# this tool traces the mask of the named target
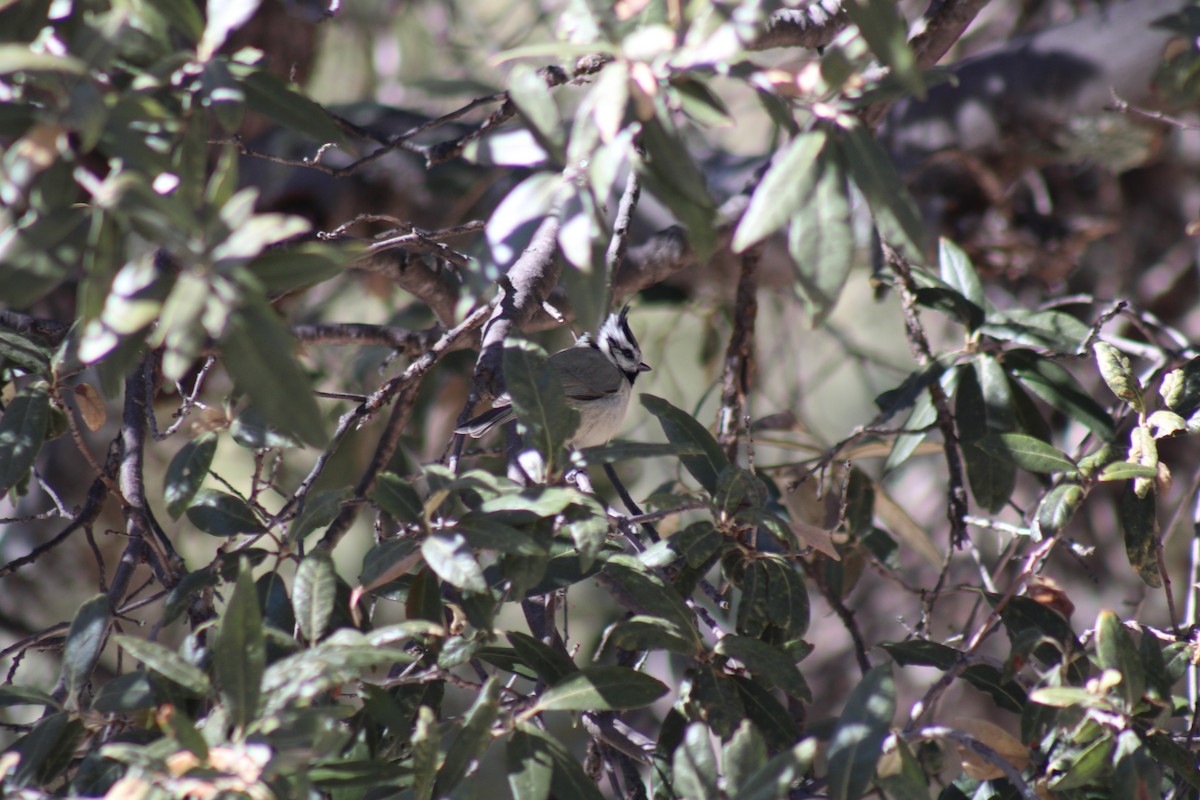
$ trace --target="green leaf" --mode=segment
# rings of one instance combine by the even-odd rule
[[[1158,566],[1159,531],[1157,519],[1157,495],[1151,491],[1143,498],[1138,498],[1131,481],[1126,485],[1118,504],[1118,516],[1123,530],[1126,554],[1131,565],[1145,583],[1154,588],[1161,588],[1162,581]]]
[[[1094,352],[1100,373],[1113,394],[1128,404],[1140,414],[1144,411],[1142,387],[1133,372],[1129,360],[1122,352],[1112,345],[1099,340],[1094,346]]]
[[[637,461],[648,458],[663,457],[674,457],[688,455],[697,455],[702,451],[696,446],[683,446],[671,443],[647,443],[617,440],[604,445],[586,448],[581,451],[585,464],[596,466],[627,461]]]
[[[719,654],[740,660],[754,676],[798,699],[812,703],[812,694],[806,682],[792,659],[776,647],[754,638],[732,635],[726,635],[718,641],[715,651]]]
[[[1099,476],[1099,481],[1112,481],[1131,480],[1137,478],[1156,478],[1159,470],[1155,467],[1126,461],[1118,461],[1106,465],[1102,470]]]
[[[211,689],[210,681],[206,673],[168,648],[158,643],[125,635],[115,636],[116,643],[134,658],[144,664],[148,671],[155,673],[201,697],[206,697]]]
[[[695,623],[693,614],[677,591],[658,576],[650,572],[634,558],[624,555],[617,555],[610,558],[601,573],[603,579],[611,582],[620,602],[650,616],[662,618],[676,630],[691,637],[694,653],[701,642]]]
[[[737,692],[738,699],[744,711],[744,716],[756,725],[766,739],[770,748],[776,750],[788,749],[800,736],[796,723],[789,712],[772,693],[766,689],[757,681],[740,676],[731,676],[732,683]]]
[[[465,537],[461,534],[435,533],[426,538],[421,547],[422,556],[431,569],[444,581],[462,590],[484,594],[488,588],[481,568],[470,548]]]
[[[527,634],[516,631],[506,631],[505,636],[512,645],[519,659],[536,673],[539,679],[548,685],[552,685],[579,669],[574,662],[563,652]]]
[[[328,142],[341,143],[344,137],[340,129],[323,107],[286,85],[278,78],[263,70],[234,63],[231,69],[244,90],[247,106],[252,110],[265,115],[287,129],[297,131],[323,143]]]
[[[24,388],[10,401],[0,421],[0,496],[22,480],[33,465],[44,440],[50,413],[49,396],[44,382]]]
[[[301,513],[289,525],[286,539],[289,543],[294,544],[302,541],[313,532],[327,528],[336,518],[349,494],[349,488],[343,487],[334,489],[326,489],[310,492],[303,505]]]
[[[909,91],[922,100],[926,99],[925,85],[914,54],[907,41],[907,25],[900,15],[898,7],[890,0],[847,0],[845,11],[867,42],[875,56],[891,69],[891,74]]]
[[[518,723],[516,730],[538,740],[537,747],[548,755],[552,763],[551,797],[575,800],[604,800],[604,796],[587,774],[580,763],[563,745],[560,741],[541,729],[525,723]]]
[[[154,689],[146,671],[139,670],[122,675],[108,682],[98,690],[91,704],[91,709],[96,712],[107,714],[124,714],[154,708],[159,705],[154,696]]]
[[[1096,626],[1096,654],[1101,668],[1117,670],[1121,675],[1122,681],[1118,688],[1130,712],[1142,700],[1146,687],[1146,676],[1138,650],[1124,625],[1116,614],[1107,610],[1102,610],[1098,616]]]
[[[818,128],[796,136],[782,154],[775,158],[752,195],[750,202],[735,231],[732,246],[735,253],[740,253],[783,227],[792,216],[805,209],[813,200],[810,192],[811,182],[809,174],[826,144],[829,135],[824,129]]]
[[[975,445],[994,456],[1008,461],[1030,472],[1049,474],[1056,472],[1062,472],[1072,475],[1077,474],[1077,466],[1072,460],[1056,448],[1034,437],[1018,433],[991,433],[985,435],[976,441]]]
[[[938,255],[940,278],[962,295],[967,301],[981,310],[987,309],[988,304],[977,272],[966,253],[956,244],[943,236],[939,241],[939,251]]]
[[[778,754],[745,780],[732,800],[776,800],[786,796],[795,782],[809,771],[817,753],[817,741],[815,737],[809,737]]]
[[[672,787],[681,797],[698,798],[715,798],[719,796],[717,781],[717,765],[710,741],[710,731],[702,722],[692,722],[685,730],[683,742],[672,753]]]
[[[568,407],[558,372],[549,365],[544,349],[528,342],[514,340],[505,344],[503,359],[505,383],[518,418],[525,431],[525,441],[543,455],[548,464],[554,464],[557,454],[579,425],[579,413]]]
[[[432,800],[436,775],[440,736],[435,715],[427,705],[420,705],[417,714],[412,739],[413,800]]]
[[[238,311],[231,316],[220,345],[224,361],[239,388],[247,393],[269,421],[284,432],[294,434],[309,444],[323,447],[325,439],[324,419],[314,397],[311,383],[294,356],[295,342],[275,311],[261,297],[245,295]]]
[[[303,560],[297,570],[292,596],[292,602],[296,620],[301,633],[308,642],[317,642],[326,631],[334,607],[337,591],[337,575],[331,558],[326,551],[316,551]]]
[[[244,732],[256,718],[260,702],[265,664],[265,650],[263,622],[253,578],[249,564],[244,559],[239,569],[236,583],[217,630],[213,651],[213,665],[221,698],[231,723]]]
[[[207,0],[206,23],[198,48],[197,57],[202,61],[207,61],[219,50],[231,33],[239,28],[250,19],[258,8],[260,0]]]
[[[681,456],[681,461],[690,474],[711,494],[716,492],[719,477],[723,469],[728,466],[728,461],[716,440],[708,430],[690,415],[661,398],[644,393],[639,396],[643,406],[658,419],[668,440],[673,444],[682,448],[699,450],[699,455]]]
[[[327,245],[304,244],[280,250],[269,250],[260,254],[247,266],[247,270],[253,275],[268,293],[282,293],[315,285],[342,274],[344,258],[340,251],[335,251]]]
[[[870,784],[895,712],[895,687],[890,663],[872,668],[852,693],[834,729],[828,750],[828,787],[831,800],[855,800],[863,795]]]
[[[638,173],[647,189],[666,205],[687,230],[688,243],[698,259],[704,260],[713,252],[716,243],[714,218],[716,209],[707,188],[703,174],[689,152],[671,119],[671,113],[661,102],[656,104],[656,117],[642,122],[642,143],[645,155],[634,160]]]
[[[767,605],[768,617],[772,624],[784,631],[787,639],[799,638],[807,632],[810,618],[810,603],[804,579],[801,573],[787,559],[776,556],[767,556],[758,560],[758,564],[765,569],[769,601]]]
[[[0,76],[20,72],[60,72],[72,74],[84,74],[87,70],[87,65],[75,56],[54,54],[49,52],[35,52],[26,44],[0,44]]]
[[[555,153],[561,158],[564,141],[564,130],[554,98],[547,86],[546,81],[533,67],[525,63],[518,63],[513,66],[508,79],[508,88],[509,96],[536,136],[550,152]]]
[[[41,705],[48,708],[61,709],[60,704],[50,695],[33,687],[11,684],[1,684],[0,689],[0,707],[5,707],[29,705]]]
[[[7,361],[32,375],[46,376],[50,371],[50,354],[43,348],[20,335],[0,330],[0,365]]]
[[[110,601],[106,595],[100,594],[84,602],[77,611],[68,630],[62,658],[62,667],[60,683],[69,693],[68,705],[75,705],[78,701],[78,695],[91,677],[104,645],[112,618]]]
[[[1015,468],[1009,460],[998,458],[979,446],[980,441],[989,433],[1010,430],[1012,423],[1011,398],[1003,372],[992,358],[983,355],[977,361],[961,366],[959,383],[955,398],[955,417],[971,490],[980,506],[993,513],[999,511],[1008,500],[1015,486]]]
[[[888,155],[879,144],[870,130],[859,124],[845,131],[839,140],[844,150],[844,161],[849,167],[851,177],[866,199],[882,238],[902,250],[911,260],[920,261],[926,235],[919,210]]]
[[[364,556],[362,569],[358,579],[359,584],[365,587],[374,588],[408,573],[420,560],[420,541],[410,536],[383,541]]]
[[[649,705],[669,691],[668,687],[656,679],[646,674],[626,667],[616,666],[598,666],[573,672],[549,688],[538,700],[534,708],[539,711],[567,710],[612,711],[641,708]]]
[[[814,324],[820,323],[834,307],[851,269],[855,245],[851,214],[851,202],[846,168],[839,148],[828,147],[823,149],[811,168],[799,178],[801,192],[808,199],[789,220],[788,247],[795,273],[795,288]]]
[[[164,479],[164,497],[169,515],[174,519],[178,519],[195,497],[208,473],[217,448],[218,440],[217,434],[213,432],[205,432],[187,444],[177,452],[168,466]]]
[[[1004,354],[1004,364],[1012,376],[1043,400],[1069,417],[1081,423],[1090,431],[1105,441],[1111,441],[1115,435],[1115,428],[1111,417],[1099,403],[1082,389],[1078,381],[1066,370],[1054,362],[1030,350],[1010,350]]]
[[[502,684],[493,676],[479,692],[475,702],[467,713],[461,730],[448,749],[433,791],[438,798],[448,795],[466,776],[472,762],[478,759],[491,742],[491,729],[500,712],[499,695]]]
[[[766,743],[761,734],[748,720],[743,720],[731,738],[722,748],[721,759],[722,770],[726,779],[728,794],[736,796],[748,778],[766,765],[768,758]]]
[[[1072,315],[1061,311],[1015,308],[1002,311],[993,311],[979,330],[997,339],[1044,349],[1071,353],[1075,353],[1090,333],[1089,327]]]
[[[186,513],[190,522],[203,532],[216,536],[227,537],[243,533],[261,533],[266,529],[253,511],[243,500],[231,494],[209,489],[202,489],[197,493],[194,501]]]
[[[547,548],[521,529],[506,524],[487,514],[469,513],[458,520],[453,529],[457,533],[463,536],[468,546],[475,549],[495,550],[504,553],[535,556],[547,555]]]
[[[615,646],[628,651],[655,650],[663,650],[693,657],[697,655],[697,642],[693,632],[680,629],[677,625],[662,618],[645,615],[635,615],[616,624],[609,630],[608,641]]]
[[[547,800],[550,795],[554,760],[544,740],[527,732],[523,727],[518,727],[510,736],[506,749],[507,780],[514,800]]]
[[[1036,528],[1042,540],[1054,535],[1065,527],[1078,509],[1086,495],[1081,484],[1067,482],[1056,486],[1047,493],[1038,506],[1036,520]]]

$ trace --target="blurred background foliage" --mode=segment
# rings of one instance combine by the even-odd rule
[[[1197,360],[1197,8],[1184,0],[839,2],[417,2],[0,0],[0,654],[0,777],[7,795],[143,797],[787,797],[1192,797],[1200,790],[1194,743],[1200,708],[1196,627],[1199,364]],[[583,454],[596,490],[570,472],[568,415],[546,386],[545,358],[624,301],[649,364],[620,440]],[[452,442],[454,426],[506,382],[519,407],[548,409],[520,429],[539,456],[513,481],[511,452]],[[542,347],[488,341],[504,325]]]

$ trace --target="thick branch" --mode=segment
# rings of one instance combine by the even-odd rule
[[[730,461],[735,462],[744,419],[747,413],[746,403],[753,372],[754,335],[757,312],[758,267],[761,257],[761,247],[755,246],[741,255],[741,275],[737,286],[732,334],[726,351],[719,425],[719,438]]]
[[[848,18],[839,0],[820,0],[802,9],[779,9],[770,15],[761,34],[746,46],[748,50],[761,50],[786,47],[819,48],[827,46],[846,25]]]

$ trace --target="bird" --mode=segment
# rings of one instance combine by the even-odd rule
[[[588,333],[578,337],[574,345],[551,355],[548,360],[559,376],[568,405],[579,413],[579,425],[567,444],[571,449],[581,449],[607,443],[617,434],[624,420],[635,379],[652,368],[642,361],[642,353],[627,320],[630,308],[627,304],[619,311],[609,315],[594,336]],[[497,398],[492,409],[471,419],[454,432],[480,438],[494,428],[515,419],[515,414],[509,395],[505,394]]]

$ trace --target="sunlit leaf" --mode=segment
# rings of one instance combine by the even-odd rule
[[[834,729],[828,751],[829,767],[828,780],[829,796],[834,800],[854,800],[864,794],[870,784],[895,711],[896,697],[891,665],[883,664],[871,669],[852,693]]]
[[[188,443],[175,454],[167,468],[164,479],[164,498],[167,504],[167,510],[172,519],[177,519],[194,499],[209,471],[217,448],[218,438],[214,432],[208,432],[200,435]]]
[[[650,704],[669,691],[668,687],[656,679],[644,673],[626,667],[616,666],[597,666],[573,672],[549,688],[537,701],[536,708],[542,711],[565,710],[592,710],[611,711],[641,708]]]

